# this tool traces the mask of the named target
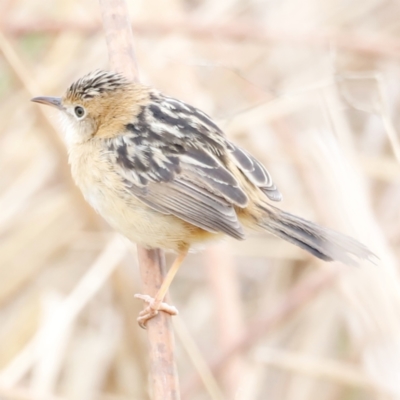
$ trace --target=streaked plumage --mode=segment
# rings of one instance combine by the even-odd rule
[[[34,101],[55,106],[61,110],[67,126],[67,144],[73,177],[88,201],[112,226],[133,241],[147,247],[159,247],[183,253],[194,244],[225,234],[238,239],[244,239],[246,230],[265,230],[297,245],[324,260],[338,260],[349,264],[372,257],[372,253],[364,246],[353,239],[285,212],[271,205],[270,201],[281,201],[281,195],[265,167],[246,151],[231,143],[207,114],[185,103],[162,94],[154,89],[128,81],[121,75],[111,72],[95,71],[72,84],[62,99],[52,98],[35,98]]]

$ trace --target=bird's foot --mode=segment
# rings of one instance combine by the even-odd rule
[[[139,314],[139,316],[137,319],[139,325],[144,329],[146,329],[146,325],[147,321],[157,315],[159,311],[163,311],[171,315],[177,315],[178,311],[176,307],[168,305],[166,302],[158,301],[152,297],[148,295],[139,294],[135,294],[134,297],[143,300],[149,305],[143,309]]]

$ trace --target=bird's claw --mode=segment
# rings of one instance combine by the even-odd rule
[[[171,315],[177,315],[178,311],[176,307],[169,305],[166,303],[157,301],[152,297],[148,295],[139,294],[135,294],[134,297],[142,300],[149,305],[143,309],[139,314],[139,316],[137,319],[139,326],[146,330],[146,325],[147,321],[157,315],[159,311],[163,311]]]

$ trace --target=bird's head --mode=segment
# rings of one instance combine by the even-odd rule
[[[111,137],[121,133],[124,126],[131,121],[134,111],[134,107],[139,105],[140,101],[134,101],[138,95],[136,85],[128,80],[121,74],[107,71],[97,70],[84,76],[70,85],[63,97],[35,97],[31,101],[55,107],[62,112],[62,117],[66,130],[66,139],[68,145],[85,142],[95,137]]]

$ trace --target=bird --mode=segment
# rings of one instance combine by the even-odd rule
[[[213,119],[202,111],[184,102],[164,94],[154,88],[129,80],[117,71],[96,70],[85,75],[71,84],[62,97],[35,96],[31,101],[57,108],[61,113],[72,176],[88,203],[116,230],[133,242],[145,248],[159,248],[176,253],[176,257],[155,297],[140,293],[135,296],[148,303],[138,317],[139,325],[145,328],[148,320],[162,311],[175,315],[178,310],[164,302],[164,298],[175,275],[190,249],[213,240],[227,236],[243,241],[250,232],[268,232],[297,246],[325,261],[335,260],[350,265],[358,264],[362,260],[370,260],[375,256],[367,247],[352,238],[289,213],[275,206],[283,198],[268,170],[249,152],[230,141]]]

